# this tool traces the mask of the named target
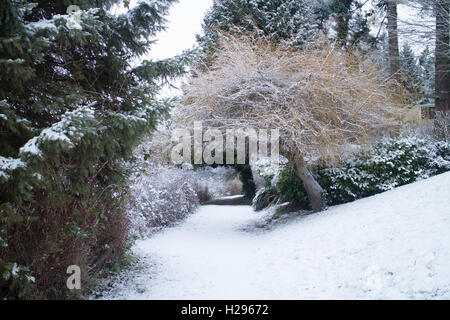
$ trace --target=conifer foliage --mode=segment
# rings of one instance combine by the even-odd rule
[[[318,7],[313,7],[309,1],[297,0],[215,0],[211,9],[206,15],[204,19],[203,26],[204,36],[198,36],[199,44],[205,49],[210,49],[217,45],[217,31],[238,31],[242,32],[249,31],[253,31],[257,33],[261,36],[266,36],[275,41],[290,45],[301,45],[306,41],[310,41],[316,34],[316,30],[319,26],[318,13]]]
[[[125,218],[120,214],[126,193],[123,187],[126,175],[122,164],[143,136],[151,132],[170,108],[170,101],[158,101],[155,97],[159,85],[184,72],[185,55],[162,61],[142,61],[142,56],[148,52],[154,36],[164,28],[165,16],[174,0],[142,0],[121,14],[114,14],[113,6],[122,4],[120,0],[34,0],[2,0],[0,7],[0,275],[0,297],[58,297],[64,292],[67,266],[79,265],[84,273],[90,275],[120,255],[126,240],[122,229],[126,228]],[[75,5],[82,10],[68,14],[69,5]]]
[[[252,32],[270,39],[272,41],[291,46],[301,47],[314,42],[321,31],[326,34],[328,38],[337,40],[344,47],[353,46],[367,49],[376,46],[377,40],[370,35],[369,20],[374,13],[373,9],[367,12],[362,9],[367,1],[351,0],[316,0],[312,1],[300,0],[214,0],[213,6],[204,18],[203,25],[204,35],[198,37],[198,42],[205,52],[212,52],[217,46],[219,32],[236,32],[241,33]],[[334,29],[335,35],[330,34],[330,29]]]

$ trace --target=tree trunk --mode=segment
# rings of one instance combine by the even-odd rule
[[[313,210],[317,212],[326,209],[326,204],[324,194],[325,193],[323,189],[316,180],[308,168],[306,163],[301,155],[296,155],[291,163],[295,171],[302,181],[305,189],[307,193],[309,199],[312,205]]]
[[[450,1],[446,0],[437,3],[435,8],[436,16],[436,58],[435,67],[436,71],[435,78],[436,102],[436,111],[440,111],[448,114],[450,107],[450,28],[450,24],[449,20],[450,10]]]
[[[393,78],[398,78],[400,69],[399,45],[398,36],[398,28],[397,21],[398,17],[397,10],[397,5],[395,1],[391,0],[387,2],[387,19],[388,21],[387,26],[389,42],[389,53],[390,69],[390,73]]]

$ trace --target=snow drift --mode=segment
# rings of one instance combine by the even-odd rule
[[[300,217],[286,224],[280,225],[270,230],[252,228],[264,217],[247,207],[223,207],[211,206],[203,207],[183,224],[160,233],[150,239],[138,242],[134,249],[137,255],[148,262],[148,269],[140,270],[127,280],[122,279],[110,292],[105,293],[103,298],[112,299],[351,299],[450,299],[450,172],[441,175],[351,203],[334,207],[323,213]]]

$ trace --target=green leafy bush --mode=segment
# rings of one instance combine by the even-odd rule
[[[289,202],[294,205],[300,207],[305,208],[309,208],[310,206],[309,200],[305,189],[304,189],[302,181],[298,177],[296,173],[289,167],[287,167],[280,172],[277,184],[276,185],[282,201]]]
[[[444,142],[435,142],[427,139],[414,137],[402,137],[398,139],[387,139],[375,145],[371,151],[357,155],[344,161],[334,168],[319,168],[315,170],[319,183],[327,192],[327,199],[329,204],[333,205],[347,202],[379,193],[445,172],[450,170],[450,153],[449,144]]]
[[[276,188],[270,187],[264,187],[266,188],[262,188],[258,191],[253,199],[252,204],[254,210],[256,211],[260,211],[272,205],[277,203],[279,201],[280,197]]]

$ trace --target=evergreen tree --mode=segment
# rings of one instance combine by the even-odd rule
[[[411,48],[408,43],[405,43],[401,52],[400,53],[400,67],[401,77],[402,81],[412,100],[417,101],[423,98],[422,84],[420,77],[420,71],[417,59],[414,52]]]
[[[407,42],[405,43],[402,50],[400,54],[400,62],[401,78],[407,91],[409,92],[410,99],[416,101],[421,100],[423,96],[422,85],[420,77],[420,71],[417,59],[413,51]]]
[[[198,36],[198,42],[206,53],[217,45],[217,31],[234,32],[251,31],[281,43],[293,46],[301,46],[315,39],[321,31],[328,35],[327,23],[332,17],[335,21],[336,38],[344,47],[351,46],[365,49],[375,46],[376,40],[370,33],[370,29],[368,25],[368,19],[374,12],[362,10],[364,2],[357,0],[317,0],[313,1],[297,0],[215,0],[211,9],[206,15],[203,24],[204,36]]]
[[[54,283],[65,284],[58,278],[50,280],[43,278],[44,267],[51,265],[61,277],[65,275],[64,265],[56,263],[68,257],[64,243],[88,243],[86,252],[110,255],[102,251],[115,250],[111,244],[115,237],[101,240],[97,232],[115,227],[108,224],[122,205],[119,198],[125,178],[122,163],[144,136],[152,131],[169,110],[171,101],[158,101],[155,97],[160,85],[183,73],[188,56],[184,55],[163,61],[138,61],[148,52],[154,36],[165,27],[165,16],[174,0],[140,0],[135,7],[120,15],[112,14],[112,6],[123,2],[118,0],[36,0],[32,2],[24,0],[2,0],[0,7],[0,195],[0,249],[0,291],[0,295],[25,294],[19,289],[34,276],[39,289]],[[67,263],[81,265],[94,257],[81,257]],[[82,10],[68,14],[72,3]],[[80,242],[80,234],[86,234],[90,241]],[[12,273],[13,266],[18,266],[24,273]],[[68,227],[78,232],[67,232]]]
[[[354,0],[332,0],[330,6],[330,8],[334,17],[335,17],[336,23],[335,31],[336,31],[338,40],[342,46],[347,46],[347,39],[350,31],[349,24],[352,14],[351,10]]]
[[[430,50],[428,46],[422,52],[419,58],[420,73],[420,77],[423,91],[425,96],[425,102],[431,102],[433,96],[435,92],[435,58],[433,54]]]
[[[434,69],[435,79],[434,89],[435,110],[448,114],[450,107],[450,16],[450,0],[410,0],[401,3],[419,11],[428,19],[433,16],[433,26],[428,22],[424,22],[421,18],[409,23],[407,30],[402,31],[402,35],[413,35],[420,38],[421,44],[427,44],[435,47],[435,53],[434,57],[435,65]]]
[[[310,1],[298,0],[214,0],[213,6],[204,18],[203,26],[204,36],[198,36],[198,42],[204,50],[212,49],[216,44],[218,31],[233,32],[252,31],[264,36],[269,37],[275,41],[290,45],[301,45],[310,40],[317,34],[317,30],[321,25],[321,21],[320,16],[324,16],[319,7],[314,7]]]
[[[368,25],[368,18],[373,15],[374,11],[372,10],[367,11],[362,9],[366,1],[352,0],[331,0],[328,5],[328,17],[332,17],[334,19],[335,23],[334,29],[336,33],[336,39],[340,44],[341,46],[345,48],[349,46],[365,50],[374,47],[376,44],[376,39],[370,33],[370,29]]]

